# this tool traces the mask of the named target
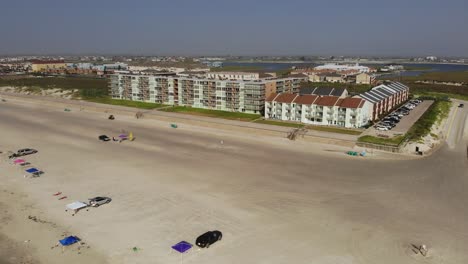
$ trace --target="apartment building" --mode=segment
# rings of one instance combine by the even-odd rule
[[[110,76],[110,93],[114,99],[121,99],[175,105],[189,106],[193,107],[238,112],[255,113],[259,113],[263,112],[266,97],[273,93],[282,92],[298,92],[300,82],[306,81],[307,77],[292,77],[277,79],[267,79],[245,80],[206,78],[201,78],[196,76],[162,75],[145,75],[123,74],[115,74]]]
[[[361,98],[342,98],[338,96],[323,96],[312,94],[305,94],[305,95],[286,93],[275,94],[270,95],[265,102],[265,118],[299,122],[307,124],[322,125],[329,125],[350,128],[357,128],[365,126],[371,120],[372,112],[372,104]]]
[[[356,96],[365,100],[373,104],[373,112],[372,120],[377,120],[380,116],[384,115],[408,99],[409,95],[409,87],[401,83],[397,82],[390,82],[392,83],[382,84],[374,87],[369,91]]]

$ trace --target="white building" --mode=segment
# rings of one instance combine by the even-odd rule
[[[361,98],[341,98],[337,96],[300,95],[299,94],[282,93],[280,94],[273,94],[268,97],[265,102],[265,119],[276,119],[286,121],[294,121],[307,124],[339,126],[349,128],[357,128],[365,126],[371,120],[373,107],[371,103]]]
[[[330,63],[332,64],[328,64],[317,66],[313,69],[318,70],[329,70],[338,72],[349,71],[357,71],[361,73],[366,72],[366,73],[371,72],[371,68],[370,68],[366,66],[362,66],[356,63],[357,64],[340,64]]]

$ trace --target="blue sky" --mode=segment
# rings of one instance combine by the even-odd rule
[[[431,0],[404,0],[380,1],[372,0],[336,1],[292,0],[287,1],[237,0],[172,0],[160,1],[156,0],[112,1],[103,0],[55,1],[51,0],[31,1],[14,1],[0,0],[0,54],[32,53],[37,54],[86,53],[169,55],[366,55],[409,56],[431,55],[442,56],[468,56],[468,0],[435,1]]]

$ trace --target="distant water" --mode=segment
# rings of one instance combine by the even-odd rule
[[[253,67],[258,67],[264,70],[269,71],[276,71],[288,69],[292,68],[293,66],[300,67],[313,67],[319,65],[315,63],[269,63],[255,62],[251,63],[245,62],[224,62],[222,66],[230,66]],[[464,71],[468,71],[468,65],[444,64],[401,64],[407,67],[427,68],[427,70],[419,71],[407,71],[401,72],[401,76],[417,76],[421,74],[421,73],[434,71],[441,72]]]

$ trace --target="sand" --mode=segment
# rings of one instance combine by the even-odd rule
[[[16,221],[2,220],[8,223],[0,231],[14,243],[16,252],[27,252],[28,260],[44,263],[310,263],[468,263],[466,248],[468,238],[462,230],[468,230],[468,213],[466,209],[468,170],[464,138],[452,146],[444,146],[430,157],[412,160],[402,159],[349,157],[344,154],[346,147],[287,140],[281,137],[248,134],[182,124],[174,130],[167,121],[136,119],[130,116],[120,116],[114,121],[106,120],[106,113],[68,112],[52,107],[8,101],[0,106],[0,151],[31,147],[40,152],[25,158],[46,173],[42,177],[34,179],[23,178],[23,171],[1,159],[0,176],[3,206]],[[198,234],[215,229],[223,231],[223,239],[208,249],[191,249],[188,253],[180,254],[171,249],[171,245],[183,240],[193,243]],[[109,196],[114,200],[109,204],[73,215],[64,210],[67,203],[97,195]],[[65,234],[77,235],[91,247],[79,255],[76,248],[64,252],[50,248]],[[121,129],[133,131],[136,137],[135,142],[101,142],[96,139],[99,134],[117,135]],[[411,244],[428,244],[429,252],[427,258],[412,252]],[[53,194],[59,191],[67,195],[69,199],[59,201]],[[464,122],[467,113],[463,110],[456,121]],[[40,223],[28,220],[30,214],[44,221]],[[134,253],[133,246],[141,249]]]

